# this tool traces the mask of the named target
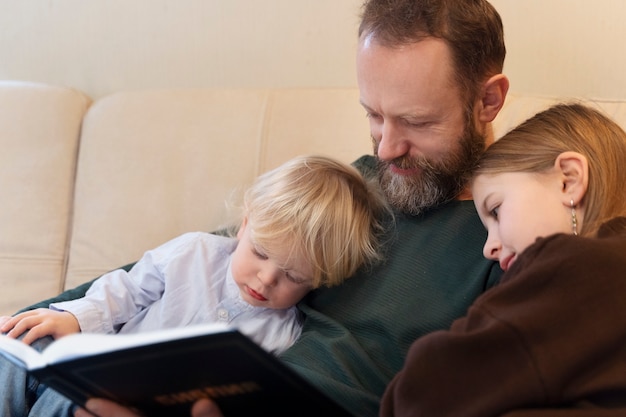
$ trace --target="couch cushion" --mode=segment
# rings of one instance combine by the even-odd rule
[[[359,89],[353,89],[295,89],[273,90],[269,101],[264,138],[260,156],[260,171],[274,168],[293,156],[305,153],[316,153],[332,156],[347,163],[351,163],[364,154],[372,154],[372,145],[366,113],[359,103]]]
[[[66,238],[71,210],[76,157],[82,118],[91,102],[89,98],[76,90],[29,83],[1,81],[0,86],[0,147],[1,151],[0,176],[0,275],[2,298],[0,305],[0,314],[8,314],[37,300],[57,294],[62,288],[62,278],[65,272]]]
[[[74,222],[66,288],[72,287],[111,269],[138,259],[144,252],[186,231],[209,230],[219,227],[227,220],[225,201],[233,191],[249,183],[257,171],[256,162],[268,93],[264,90],[166,90],[117,93],[97,101],[85,117],[79,158],[76,188]]]
[[[130,92],[117,93],[97,101],[85,117],[79,160],[74,224],[66,288],[70,288],[111,269],[138,259],[144,252],[184,232],[199,230],[214,230],[227,224],[233,217],[226,203],[237,202],[242,190],[259,174],[298,154],[317,153],[333,155],[349,163],[371,149],[365,115],[358,103],[358,91],[354,89],[284,90],[208,90],[196,89]]]
[[[596,108],[602,111],[618,123],[622,128],[626,129],[626,101],[612,100],[589,99],[577,98],[540,96],[525,94],[513,93],[508,94],[503,108],[493,123],[494,129],[494,134],[497,139],[520,123],[537,113],[559,102],[579,102]]]

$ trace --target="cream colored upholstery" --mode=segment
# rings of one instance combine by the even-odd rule
[[[1,289],[0,313],[7,313],[39,298],[59,292],[63,287],[63,280],[72,207],[76,161],[79,143],[81,121],[90,103],[90,99],[78,91],[34,84],[3,82],[0,86],[0,282]]]
[[[22,307],[52,296],[109,270],[136,260],[148,249],[184,232],[194,230],[214,230],[229,222],[226,201],[236,201],[237,194],[257,175],[298,154],[317,153],[333,155],[348,163],[371,150],[367,120],[360,106],[357,89],[188,90],[138,91],[120,92],[92,102],[84,93],[68,88],[13,82],[0,82],[0,284],[3,290],[0,300],[0,314],[9,314]],[[497,137],[537,111],[554,103],[554,99],[511,94],[493,127]],[[619,122],[626,127],[626,102],[595,102]]]
[[[226,202],[237,201],[236,191],[241,190],[259,174],[298,154],[313,153],[332,154],[349,163],[370,150],[367,124],[355,90],[230,90],[178,90],[168,91],[118,93],[97,101],[85,117],[77,172],[74,225],[66,286],[73,286],[117,266],[136,260],[144,251],[188,230],[214,230],[226,224],[229,218]]]

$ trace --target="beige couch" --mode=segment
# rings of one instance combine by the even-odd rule
[[[186,231],[217,229],[229,221],[227,201],[236,200],[236,194],[258,174],[295,155],[306,153],[330,154],[348,163],[371,150],[366,117],[358,102],[358,91],[354,89],[216,90],[174,90],[121,92],[94,101],[81,92],[68,88],[20,82],[0,81],[0,274],[0,314],[6,314],[75,286],[106,271],[138,259],[144,251]],[[535,112],[549,105],[554,99],[511,94],[494,127],[496,137]],[[626,127],[626,102],[595,102]]]

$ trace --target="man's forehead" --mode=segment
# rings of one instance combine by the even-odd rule
[[[439,39],[431,38],[419,42],[391,48],[372,42],[368,47],[363,41],[357,54],[357,80],[360,92],[361,103],[367,110],[378,113],[389,112],[396,116],[426,116],[433,113],[438,113],[437,109],[460,103],[460,90],[456,88],[450,64],[451,60],[447,45]]]
[[[395,87],[399,89],[413,85],[418,85],[423,88],[427,88],[433,83],[438,83],[435,87],[444,87],[448,89],[454,85],[452,58],[447,44],[440,39],[430,38],[419,42],[391,47],[384,46],[374,42],[368,45],[361,43],[357,51],[357,81],[360,85],[369,82],[376,82],[380,84],[391,84],[396,83]]]

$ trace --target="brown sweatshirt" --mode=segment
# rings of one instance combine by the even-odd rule
[[[595,239],[561,234],[539,239],[525,251],[503,276],[500,284],[489,290],[477,299],[463,318],[456,320],[448,331],[436,331],[417,340],[411,347],[403,367],[388,386],[381,404],[380,416],[475,417],[505,416],[510,417],[579,417],[626,416],[626,218],[617,218],[603,225]]]

